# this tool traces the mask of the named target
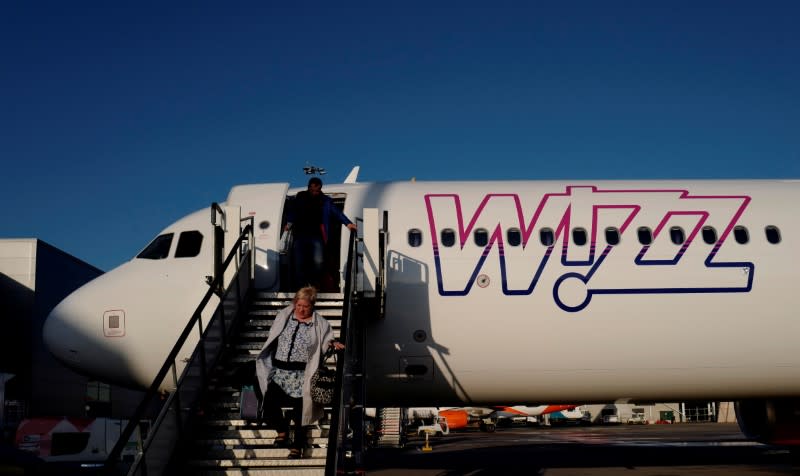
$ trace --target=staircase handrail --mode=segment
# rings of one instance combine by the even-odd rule
[[[332,417],[328,437],[328,449],[325,468],[325,475],[336,475],[339,462],[339,447],[343,442],[343,432],[341,428],[342,414],[345,410],[343,394],[345,385],[344,378],[344,372],[347,358],[337,359],[336,380],[340,384],[332,402]],[[357,268],[354,264],[358,243],[355,232],[350,234],[344,284],[344,294],[340,338],[345,345],[345,355],[349,354],[354,350],[349,347],[356,344],[351,337],[351,315],[353,307],[353,288],[357,278]]]
[[[201,321],[203,311],[211,298],[224,279],[224,273],[219,273],[209,284],[209,288],[201,300],[184,329],[146,393],[125,427],[106,461],[106,469],[115,467],[124,447],[142,420],[153,398],[158,394],[158,390],[170,369],[174,367],[176,358],[186,340],[194,328]],[[253,240],[253,220],[250,216],[250,223],[245,227],[222,265],[222,269],[226,270],[241,249],[245,239],[250,243],[248,251],[239,262],[241,272],[246,269],[249,275],[248,284],[248,290],[253,280],[252,266],[243,267],[244,261],[248,259],[253,260],[255,251]],[[147,439],[131,468],[133,470],[143,458],[151,440],[164,416],[164,409],[170,408],[171,401],[180,386],[183,375],[178,381],[175,389],[163,405],[162,409],[148,433]],[[224,294],[220,299],[219,306],[224,305]],[[210,328],[213,320],[213,316],[206,327]],[[216,209],[212,206],[212,218]],[[201,337],[198,346],[204,342]],[[232,280],[238,278],[239,272]],[[224,312],[222,316],[224,329]],[[225,295],[230,290],[226,288]]]

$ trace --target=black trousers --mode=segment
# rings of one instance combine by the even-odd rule
[[[296,398],[287,395],[281,387],[274,382],[270,382],[263,403],[263,417],[269,427],[273,427],[280,433],[284,433],[288,436],[288,432],[290,428],[290,420],[294,421],[294,437],[290,447],[301,449],[305,448],[307,444],[307,437],[306,432],[302,424],[302,411],[303,401],[302,397]],[[292,407],[288,415],[284,416],[282,407]]]

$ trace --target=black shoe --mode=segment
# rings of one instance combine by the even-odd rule
[[[302,450],[297,448],[291,448],[288,457],[290,459],[298,459],[302,458]]]
[[[289,442],[287,433],[283,435],[277,434],[273,440],[273,446],[277,448],[288,448],[289,446]]]

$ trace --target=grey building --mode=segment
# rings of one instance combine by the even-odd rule
[[[22,418],[40,416],[67,416],[80,417],[105,416],[122,417],[129,414],[143,393],[119,388],[95,381],[69,370],[52,357],[45,346],[42,337],[43,324],[50,311],[65,297],[80,286],[103,273],[97,268],[41,240],[40,239],[0,239],[0,356],[0,426],[6,439],[12,436],[16,425]]]

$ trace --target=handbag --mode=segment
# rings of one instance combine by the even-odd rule
[[[326,362],[331,355],[334,355],[334,364],[336,361],[335,354],[332,350],[328,350],[325,354],[320,365],[311,378],[311,398],[314,403],[325,405],[330,405],[333,400],[333,396],[336,385],[336,370],[327,367]]]
[[[291,228],[282,232],[278,246],[278,250],[279,254],[288,254],[292,248],[293,238],[293,232]]]

